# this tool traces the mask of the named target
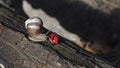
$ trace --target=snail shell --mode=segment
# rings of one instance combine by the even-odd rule
[[[29,34],[28,38],[33,41],[37,42],[44,41],[47,39],[47,36],[43,34],[42,35],[42,31],[43,23],[41,19],[37,17],[32,17],[34,18],[30,18],[25,21],[25,27],[27,30],[28,36]]]

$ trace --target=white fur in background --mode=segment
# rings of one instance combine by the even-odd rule
[[[75,41],[75,42],[80,40],[80,37],[77,35],[66,30],[59,24],[60,22],[55,18],[48,15],[41,9],[36,9],[32,8],[32,6],[25,0],[23,2],[23,8],[25,13],[30,17],[35,17],[33,16],[37,17],[36,16],[41,18],[43,21],[44,26],[43,24],[43,26],[52,31],[64,37],[69,40],[74,41]],[[67,24],[66,23],[66,25],[67,25]]]

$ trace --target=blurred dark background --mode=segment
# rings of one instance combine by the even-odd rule
[[[87,41],[91,41],[91,42],[98,38],[102,39],[111,43],[114,47],[112,54],[112,55],[105,57],[107,59],[111,62],[112,60],[113,64],[119,66],[119,62],[120,62],[119,56],[120,55],[119,51],[120,47],[120,10],[119,6],[120,5],[115,3],[117,2],[109,2],[115,4],[117,5],[115,5],[109,5],[99,0],[90,0],[95,2],[92,3],[88,0],[26,0],[34,9],[38,9],[40,8],[46,13],[51,16],[56,18],[64,28],[65,29],[80,36],[81,37],[85,40]],[[0,0],[4,2],[2,3],[14,9],[17,13],[22,14],[27,17],[29,17],[24,13],[23,6],[23,0]],[[85,1],[89,2],[87,3],[83,2]],[[117,62],[116,59],[118,59],[119,59]],[[118,5],[118,7],[115,6]]]
[[[119,30],[120,24],[120,19],[119,21],[120,12],[119,8],[116,8],[112,10],[110,9],[114,7],[108,7],[108,6],[103,9],[100,10],[99,8],[100,8],[99,6],[104,5],[102,2],[95,2],[99,4],[98,5],[97,8],[94,8],[83,2],[79,0],[48,0],[33,0],[35,1],[30,0],[26,0],[34,9],[38,9],[40,8],[46,12],[49,15],[56,18],[65,29],[80,36],[81,37],[86,40],[91,40],[91,41],[97,38],[101,38],[107,40],[113,41],[113,39],[116,39],[116,36],[119,37],[120,28]],[[10,4],[8,5],[13,8],[19,13],[24,13],[22,5],[23,4],[22,2],[24,1],[20,0],[11,0]],[[106,10],[109,12],[104,12],[101,10]],[[8,4],[7,0],[3,0],[6,1]],[[28,16],[25,14],[24,14],[24,15]]]

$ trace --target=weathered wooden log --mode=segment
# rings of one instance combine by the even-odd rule
[[[95,68],[98,67],[98,68],[104,67],[104,68],[107,67],[107,68],[112,68],[112,66],[99,59],[99,58],[96,58],[96,56],[92,54],[91,54],[76,46],[76,45],[69,41],[68,40],[61,37],[61,41],[60,44],[54,46],[49,43],[49,41],[44,41],[45,42],[35,43],[27,40],[26,38],[23,37],[23,38],[17,38],[17,37],[21,37],[24,34],[25,37],[27,37],[27,34],[24,26],[24,21],[27,19],[24,17],[14,12],[15,12],[1,5],[0,5],[0,21],[4,26],[7,26],[7,28],[5,29],[4,30],[3,33],[1,33],[1,37],[0,37],[0,44],[2,44],[2,47],[7,49],[3,49],[3,51],[0,49],[0,53],[3,57],[6,57],[7,60],[14,64],[14,65],[17,64],[18,66],[20,66],[21,64],[23,64],[23,66],[25,66],[25,64],[28,64],[28,66],[24,68],[33,68],[33,67],[29,66],[29,65],[32,65],[39,68],[42,68],[38,66],[39,64],[46,64],[46,66],[48,66],[48,68],[55,68],[59,66],[61,66],[60,68],[66,68],[66,67],[69,67],[69,68],[75,68],[76,66],[73,65],[72,67],[71,63],[77,65],[80,67],[79,65],[82,65],[89,68]],[[63,62],[63,61],[65,61],[67,64],[66,64],[66,67],[65,67],[64,63],[62,64],[56,62],[56,64],[55,65],[53,65],[54,62],[51,61],[51,62],[45,59],[45,57],[48,58],[49,55],[49,53],[52,53],[52,55],[49,56],[52,56],[52,58],[50,57],[50,60],[53,60],[54,61],[54,58],[56,60],[55,55],[62,57],[59,61],[60,62],[60,60]],[[16,59],[19,59],[19,62],[18,63],[16,63],[17,61],[15,62],[15,57]],[[48,30],[44,28],[44,33],[46,33]],[[11,55],[8,55],[7,52],[12,52]],[[16,37],[16,34],[17,32],[21,32],[17,34],[17,37]],[[12,33],[12,32],[15,31],[15,33]],[[7,28],[10,28],[10,29],[7,29]],[[22,39],[22,42],[21,42],[21,39]],[[48,62],[48,65],[47,65],[47,62]],[[61,64],[64,66],[61,66]],[[44,65],[43,65],[43,68],[44,68]],[[6,36],[8,34],[8,36]],[[20,36],[18,36],[19,34]],[[10,58],[8,56],[10,56]],[[69,60],[69,62],[67,60]],[[31,62],[30,64],[29,62]],[[57,66],[57,64],[59,65]],[[63,60],[66,59],[66,60]],[[71,63],[68,63],[71,62]],[[17,67],[14,67],[17,68]],[[44,58],[43,57],[44,56]]]

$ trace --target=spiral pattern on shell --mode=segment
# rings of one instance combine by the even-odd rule
[[[30,18],[25,21],[25,28],[27,29],[27,33],[31,36],[41,34],[42,33],[42,29],[43,23],[41,19],[37,17],[32,17],[34,18]]]

